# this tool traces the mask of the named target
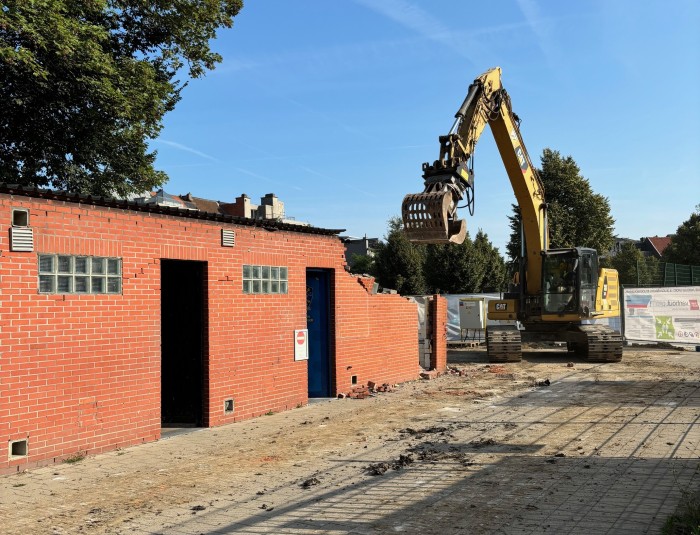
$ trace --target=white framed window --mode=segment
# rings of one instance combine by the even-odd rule
[[[122,263],[120,258],[95,257],[64,255],[53,255],[39,254],[38,259],[38,287],[39,293],[69,294],[122,294]]]
[[[243,293],[248,294],[288,294],[288,267],[278,266],[243,265]]]

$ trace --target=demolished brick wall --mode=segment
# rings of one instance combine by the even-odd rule
[[[344,248],[338,237],[263,228],[22,195],[0,194],[0,225],[5,222],[0,238],[1,305],[0,328],[2,363],[0,370],[0,474],[61,460],[76,453],[95,453],[160,438],[161,429],[160,370],[160,259],[204,261],[206,284],[204,426],[216,426],[307,403],[307,362],[294,360],[293,330],[306,328],[305,268],[325,268],[331,272],[331,358],[334,393],[346,390],[353,374],[359,382],[395,383],[416,378],[418,357],[416,305],[398,295],[373,295],[366,285],[345,271]],[[38,257],[40,253],[122,258],[122,293],[114,295],[41,294],[38,290]],[[289,290],[287,295],[248,295],[242,293],[242,264],[288,266]],[[14,208],[28,209],[34,240],[34,252],[10,252],[8,229]],[[27,456],[10,456],[9,442],[27,440]],[[221,228],[235,229],[235,247],[221,247]],[[235,400],[234,413],[224,414],[222,402],[229,397]]]
[[[433,319],[432,323],[433,331],[431,335],[432,350],[431,357],[431,369],[441,372],[447,370],[447,299],[438,295],[434,295],[428,304],[431,308],[430,313]]]

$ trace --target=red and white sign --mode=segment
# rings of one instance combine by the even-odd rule
[[[294,333],[294,357],[295,361],[308,360],[308,332],[307,328],[302,330],[295,330]]]

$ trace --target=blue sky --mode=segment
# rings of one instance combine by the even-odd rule
[[[273,192],[285,203],[287,215],[320,227],[342,229],[355,236],[384,237],[389,217],[399,215],[403,195],[422,191],[421,163],[438,158],[438,135],[446,134],[472,80],[490,67],[500,66],[532,161],[538,166],[543,148],[551,148],[574,158],[595,191],[609,198],[617,235],[634,238],[673,233],[700,201],[700,2],[693,0],[590,0],[582,3],[556,0],[495,0],[484,2],[452,0],[248,0],[231,30],[222,31],[212,45],[225,59],[203,79],[191,81],[176,109],[166,117],[164,130],[151,146],[158,150],[157,167],[170,175],[167,192],[230,201],[244,192],[254,199]],[[480,227],[503,253],[509,234],[507,218],[514,196],[490,132],[484,131],[475,154],[476,208],[472,218],[463,210],[472,238]]]

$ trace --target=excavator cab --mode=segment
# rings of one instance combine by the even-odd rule
[[[571,249],[552,249],[543,254],[543,302],[545,314],[558,314],[575,313],[590,317],[590,312],[595,309],[595,299],[597,286],[598,259],[596,250],[585,248],[575,248]]]

